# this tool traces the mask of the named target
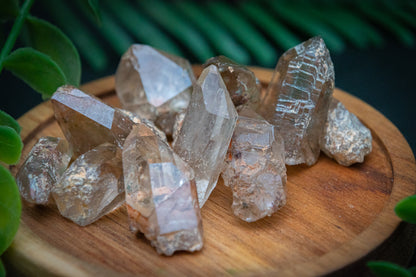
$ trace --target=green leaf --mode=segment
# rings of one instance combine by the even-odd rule
[[[68,37],[58,28],[49,22],[30,16],[26,21],[30,43],[33,48],[47,55],[59,66],[66,77],[68,83],[79,87],[81,75],[81,61],[77,50]]]
[[[402,219],[407,222],[411,223],[416,224],[416,195],[413,195],[403,199],[396,205],[395,210],[396,214]]]
[[[6,272],[3,264],[1,260],[0,261],[0,277],[5,277],[6,276]]]
[[[367,265],[373,274],[378,277],[412,277],[412,274],[406,269],[396,264],[388,262],[382,261],[371,261],[367,263]]]
[[[411,276],[416,276],[416,266],[413,266],[408,269],[408,271],[413,275]]]
[[[48,56],[32,48],[19,48],[10,54],[4,61],[4,67],[28,84],[32,88],[42,94],[43,98],[48,98],[55,92],[58,87],[67,83],[67,81],[64,74],[57,64]]]
[[[0,20],[4,20],[13,18],[17,16],[19,12],[18,0],[1,0],[0,3],[1,8],[0,11]]]
[[[19,135],[21,130],[20,126],[14,118],[5,112],[1,110],[0,111],[0,126],[4,125],[13,128]]]
[[[8,170],[1,166],[0,167],[0,255],[10,246],[17,231],[20,222],[21,208],[21,203],[20,198],[19,191],[16,184],[14,179]]]
[[[21,153],[23,146],[23,144],[19,135],[13,128],[6,126],[0,126],[0,160],[8,164],[15,164],[19,161]]]

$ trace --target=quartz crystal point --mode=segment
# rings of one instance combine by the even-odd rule
[[[195,80],[191,65],[187,60],[155,49],[147,45],[133,44],[122,57],[116,72],[116,91],[123,108],[136,113],[143,117],[155,122],[166,134],[171,135],[176,113],[187,108],[192,90],[192,85]]]
[[[239,116],[227,157],[226,161],[226,165],[222,174],[225,185],[231,187],[233,194],[233,201],[232,208],[235,215],[245,221],[252,222],[271,215],[286,204],[285,183],[286,185],[286,170],[284,158],[284,148],[283,141],[276,128],[251,110],[250,108],[245,107],[239,110]]]
[[[76,159],[65,172],[52,191],[53,197],[61,214],[67,218],[82,226],[88,225],[119,206],[124,202],[124,192],[123,173],[121,157],[121,151],[117,146],[105,143],[87,152]]]
[[[228,58],[224,56],[216,56],[218,57],[213,57],[206,61],[204,67],[211,65],[216,65],[220,72],[231,98],[233,102],[236,107],[241,105],[246,104],[250,105],[253,109],[257,108],[260,102],[261,85],[259,81],[255,76],[253,72],[246,67],[235,62]]]
[[[125,139],[129,134],[134,123],[130,118],[118,110],[111,107],[105,104],[98,99],[83,92],[72,86],[61,86],[54,94],[51,99],[56,118],[65,136],[73,148],[76,156],[80,155],[105,142],[118,145],[121,149]]]
[[[340,164],[346,166],[356,163],[361,163],[364,161],[364,157],[372,151],[372,138],[370,130],[363,125],[356,116],[348,111],[341,102],[333,98],[331,102],[325,127],[320,140],[321,150],[328,156],[336,160]]]
[[[203,245],[203,237],[202,222],[198,202],[193,170],[173,152],[167,143],[159,138],[146,125],[138,124],[132,131],[126,140],[123,152],[123,168],[124,172],[127,209],[130,223],[130,229],[134,232],[140,231],[149,239],[159,254],[171,255],[176,251],[183,250],[192,252],[201,249]]]
[[[232,102],[226,87],[216,66],[211,65],[204,69],[194,87],[190,104],[186,112],[182,127],[173,146],[174,151],[194,169],[200,207],[202,207],[216,185],[223,166],[225,157],[235,126],[238,115]]]
[[[21,194],[24,199],[31,203],[44,205],[48,203],[50,199],[50,194],[52,189],[63,173],[66,169],[71,159],[72,153],[66,140],[60,138],[48,137],[42,137],[34,146],[17,173],[16,180]]]
[[[319,37],[314,37],[284,53],[278,62],[273,76],[258,112],[269,122],[277,127],[284,140],[286,165],[294,165],[304,163],[311,165],[317,161],[320,151],[319,141],[326,121],[329,106],[334,86],[334,70],[330,55],[323,40]]]

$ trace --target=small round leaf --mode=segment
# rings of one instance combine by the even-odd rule
[[[371,261],[367,263],[367,265],[373,274],[378,277],[412,277],[412,274],[406,269],[396,264],[384,261]]]
[[[15,164],[19,161],[21,153],[23,146],[23,144],[19,135],[13,128],[6,126],[0,126],[0,160],[8,164]]]
[[[13,128],[19,135],[21,130],[20,126],[16,120],[11,116],[5,112],[1,110],[0,111],[0,126],[4,125]]]
[[[42,94],[43,98],[48,98],[55,92],[57,88],[67,83],[65,76],[60,67],[48,56],[32,48],[26,47],[28,48],[20,48],[11,53],[4,61],[4,67],[25,82],[36,91]]]
[[[9,171],[2,166],[0,166],[0,255],[10,246],[17,231],[20,222],[21,208],[21,202],[18,188],[13,177],[12,176]]]
[[[403,199],[396,205],[395,210],[396,214],[403,220],[410,223],[416,224],[416,195],[413,195]]]

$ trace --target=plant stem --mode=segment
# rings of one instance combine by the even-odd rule
[[[34,0],[26,0],[21,8],[17,17],[15,21],[8,37],[0,53],[0,73],[2,72],[4,59],[8,56],[12,49],[20,32]]]

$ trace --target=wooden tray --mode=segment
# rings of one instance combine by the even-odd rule
[[[32,275],[92,276],[98,274],[106,276],[123,275],[167,276],[180,275],[210,276],[249,275],[309,276],[327,274],[348,265],[364,256],[388,238],[396,228],[400,221],[393,211],[395,205],[400,199],[415,193],[416,167],[412,152],[403,136],[392,123],[372,107],[345,92],[336,89],[334,94],[350,111],[354,113],[371,129],[373,137],[373,150],[363,164],[344,167],[322,155],[317,164],[311,167],[301,166],[288,167],[288,204],[274,215],[254,223],[246,223],[233,216],[231,209],[232,197],[231,191],[220,180],[212,195],[202,210],[205,241],[203,250],[194,254],[178,253],[171,257],[159,256],[143,236],[136,236],[129,232],[126,211],[123,207],[89,226],[80,227],[59,215],[55,208],[24,205],[20,229],[12,246],[4,257],[7,264],[19,272]],[[34,108],[19,119],[24,143],[23,158],[27,155],[34,143],[42,136],[63,136],[54,118],[51,105],[49,101]],[[114,91],[114,77],[108,77],[85,85],[80,89],[98,96],[111,105],[120,106]],[[265,88],[271,77],[272,71],[258,68],[252,68]],[[198,76],[202,68],[195,66],[195,72]]]

